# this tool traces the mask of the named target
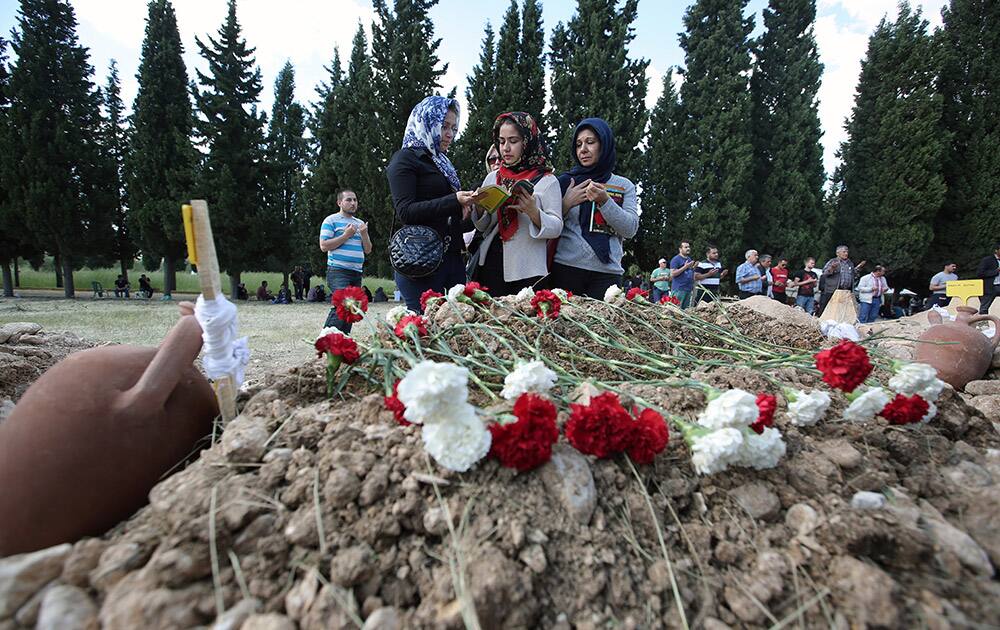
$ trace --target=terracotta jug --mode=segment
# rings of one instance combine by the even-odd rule
[[[941,316],[933,310],[927,313],[928,319],[934,325],[922,334],[916,345],[915,361],[928,364],[937,369],[939,378],[950,384],[957,390],[963,389],[968,382],[982,378],[990,366],[994,352],[1000,342],[1000,319],[992,315],[979,315],[972,307],[958,306],[955,321],[943,322]],[[996,328],[992,340],[984,335],[974,324],[982,321],[992,321]]]
[[[25,393],[6,422],[0,425],[0,556],[35,550],[105,532],[147,503],[147,494],[160,478],[195,452],[196,444],[211,431],[218,408],[211,386],[193,364],[202,346],[201,328],[188,304],[182,305],[182,316],[159,347],[107,346],[72,354],[45,372]]]

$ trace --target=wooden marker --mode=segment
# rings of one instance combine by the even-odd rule
[[[946,297],[956,297],[961,299],[964,305],[968,306],[968,299],[974,297],[981,297],[984,293],[983,279],[975,279],[971,280],[960,280],[950,281],[946,283]]]

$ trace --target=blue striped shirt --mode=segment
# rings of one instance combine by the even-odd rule
[[[354,235],[337,248],[328,252],[328,267],[333,267],[361,272],[365,257],[360,233],[356,231]],[[343,235],[347,225],[354,224],[358,229],[364,223],[358,219],[347,216],[340,212],[328,216],[324,219],[321,229],[320,236],[321,242]]]

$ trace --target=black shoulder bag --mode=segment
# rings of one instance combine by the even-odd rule
[[[452,218],[448,217],[449,234],[443,238],[435,229],[425,225],[404,225],[391,236],[389,243],[389,255],[390,263],[394,270],[411,279],[423,278],[434,273],[441,264],[450,244],[451,239],[450,230]],[[395,221],[395,211],[393,211],[393,226]]]

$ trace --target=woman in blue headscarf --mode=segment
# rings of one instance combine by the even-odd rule
[[[401,148],[392,157],[386,171],[396,216],[403,225],[425,225],[433,228],[449,242],[442,263],[434,273],[426,277],[413,279],[395,271],[395,280],[408,309],[420,313],[420,295],[430,288],[443,294],[450,287],[465,282],[465,267],[462,256],[464,244],[462,232],[463,210],[471,207],[473,192],[462,190],[456,171],[446,154],[457,132],[460,106],[456,100],[438,96],[429,96],[415,106],[409,117]]]
[[[623,240],[634,236],[638,230],[639,218],[635,185],[629,179],[613,173],[616,163],[615,141],[610,126],[601,118],[586,118],[577,125],[571,149],[574,166],[558,177],[563,195],[564,228],[556,246],[549,282],[553,286],[601,300],[611,285],[620,285],[624,270],[621,264],[623,253]]]

